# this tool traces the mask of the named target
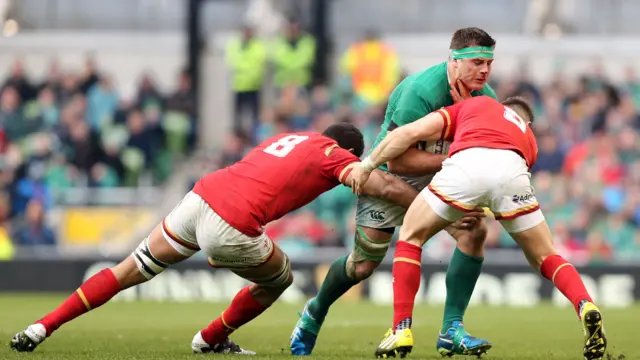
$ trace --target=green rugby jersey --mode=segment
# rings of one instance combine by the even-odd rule
[[[447,74],[447,61],[441,63],[409,76],[400,83],[390,95],[384,121],[373,145],[371,151],[381,142],[388,132],[398,127],[415,121],[438,109],[455,104],[450,94],[450,87]],[[497,99],[496,92],[486,83],[481,91],[472,91],[471,96],[486,95]],[[387,171],[387,167],[384,163],[380,168]]]

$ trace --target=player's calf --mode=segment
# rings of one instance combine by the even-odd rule
[[[394,228],[386,229],[376,229],[368,227],[358,226],[355,235],[354,248],[351,253],[336,260],[331,266],[317,295],[306,303],[294,328],[290,340],[290,347],[292,355],[310,355],[314,348],[323,322],[332,304],[341,296],[354,286],[371,275],[385,256],[388,249]]]
[[[11,348],[17,351],[32,351],[62,325],[89,311],[96,309],[106,303],[122,290],[139,284],[153,278],[171,264],[182,260],[187,257],[179,253],[165,241],[159,225],[152,232],[149,237],[144,239],[131,255],[114,267],[102,270],[85,281],[78,289],[53,311],[31,325],[26,330],[15,335],[10,344]]]
[[[244,288],[236,295],[227,309],[207,327],[196,334],[192,343],[192,351],[197,352],[216,352],[225,351],[238,354],[256,354],[250,351],[241,348],[229,340],[229,335],[237,329],[263,313],[293,282],[290,259],[274,244],[274,251],[263,264],[252,268],[235,268],[231,270],[238,275],[254,283]]]
[[[533,268],[538,269],[543,276],[551,281],[554,285],[573,305],[577,315],[582,321],[585,337],[583,354],[585,359],[592,360],[602,359],[606,350],[607,342],[600,311],[594,303],[579,274],[572,264],[556,253],[552,240],[551,232],[546,222],[543,220],[536,225],[523,231],[510,233],[512,237],[520,245]],[[535,212],[524,216],[534,217]]]

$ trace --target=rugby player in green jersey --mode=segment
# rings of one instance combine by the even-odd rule
[[[486,32],[478,28],[464,28],[456,31],[451,38],[449,60],[409,76],[396,87],[390,96],[384,122],[373,147],[377,146],[387,133],[398,127],[417,120],[434,111],[470,96],[486,95],[496,99],[496,94],[486,83],[491,70],[495,40]],[[396,227],[402,224],[406,209],[381,200],[366,196],[359,196],[357,206],[355,244],[351,253],[338,259],[331,265],[318,294],[307,302],[292,334],[290,346],[293,355],[311,355],[322,324],[331,305],[353,286],[370,276],[386,254]],[[436,345],[438,352],[444,355],[480,355],[492,347],[488,341],[471,336],[464,329],[462,319],[481,271],[483,260],[483,247],[487,229],[480,217],[469,216],[446,229],[457,242],[457,247],[450,261],[446,276],[447,293],[442,328]],[[420,191],[429,184],[434,174],[439,171],[448,151],[449,143],[440,141],[431,143],[419,143],[399,157],[380,167],[384,170],[398,175]],[[397,348],[410,349],[413,345],[413,338],[408,337]],[[411,327],[409,318],[397,325],[396,331]],[[482,214],[482,209],[478,209],[477,215]]]

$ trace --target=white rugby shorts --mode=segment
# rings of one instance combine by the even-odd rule
[[[181,200],[167,217],[162,221],[162,230],[165,238],[175,250],[186,256],[191,256],[201,249],[208,255],[210,265],[214,267],[239,268],[246,268],[258,266],[269,260],[274,251],[274,245],[271,239],[264,233],[257,237],[251,237],[242,233],[231,226],[214,211],[200,196],[191,191]]]
[[[508,233],[517,233],[532,228],[545,220],[531,185],[531,175],[524,159],[518,153],[508,150],[481,148],[471,148],[458,152],[444,161],[442,168],[434,177],[429,186],[422,191],[423,196],[434,211],[441,217],[453,223],[477,206],[489,208]]]

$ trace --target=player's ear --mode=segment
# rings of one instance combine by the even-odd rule
[[[347,150],[350,151],[348,152],[355,153],[355,149],[353,148],[351,148]]]

